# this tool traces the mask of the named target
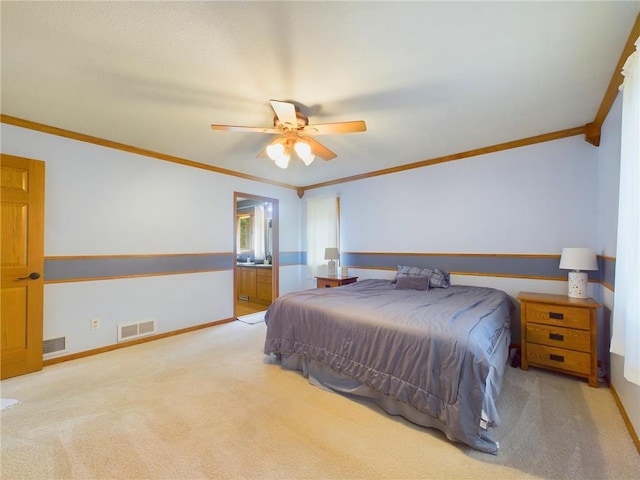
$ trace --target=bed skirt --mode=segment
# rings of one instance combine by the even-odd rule
[[[368,386],[341,373],[335,371],[321,363],[295,353],[280,356],[282,368],[301,371],[311,384],[326,390],[343,394],[370,401],[381,408],[390,415],[399,415],[413,423],[423,427],[436,428],[445,434],[448,439],[454,442],[459,442],[449,427],[438,419],[392,397],[381,393]],[[508,359],[508,346],[510,339],[509,331],[505,330],[498,343],[506,343],[503,348],[496,348],[491,359],[491,366],[486,382],[486,386],[480,424],[478,428],[478,438],[474,448],[492,454],[497,454],[500,445],[492,437],[489,429],[498,425],[500,422],[495,402],[499,395],[502,386],[504,367]],[[501,363],[501,368],[495,368]]]

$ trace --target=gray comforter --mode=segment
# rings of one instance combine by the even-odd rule
[[[439,427],[451,440],[460,441],[480,450],[496,453],[497,445],[484,429],[498,423],[495,401],[501,386],[510,338],[509,325],[512,302],[504,292],[483,287],[455,286],[424,291],[395,289],[394,283],[384,280],[365,280],[344,287],[328,289],[314,289],[292,293],[279,298],[271,305],[266,314],[267,333],[264,350],[266,354],[297,355],[325,366],[341,375],[359,382],[434,419],[436,423],[423,423]]]

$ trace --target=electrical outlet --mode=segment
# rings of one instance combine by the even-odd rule
[[[96,318],[95,318],[91,320],[91,328],[92,330],[99,329],[100,327],[100,319]]]

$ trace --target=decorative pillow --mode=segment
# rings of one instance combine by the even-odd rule
[[[395,279],[393,281],[395,284],[400,278],[407,277],[425,277],[429,278],[431,288],[448,288],[450,285],[450,273],[442,271],[438,269],[433,269],[421,267],[399,265],[398,268]]]
[[[407,289],[420,290],[424,291],[429,289],[429,277],[424,276],[419,277],[404,276],[397,279],[395,286],[396,289]]]
[[[448,288],[450,285],[450,275],[448,272],[444,272],[438,269],[432,271],[429,277],[430,281],[430,286],[433,288]]]
[[[395,281],[399,278],[404,277],[429,277],[433,269],[419,267],[398,265],[398,270],[396,274]]]

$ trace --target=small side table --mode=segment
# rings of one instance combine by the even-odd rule
[[[348,276],[345,277],[338,275],[334,276],[316,276],[317,282],[317,288],[331,288],[351,284],[356,282],[358,277]]]
[[[592,387],[598,387],[597,366],[597,335],[596,312],[601,305],[591,298],[572,298],[565,295],[546,294],[530,292],[520,292],[517,298],[521,301],[521,345],[522,351],[521,368],[527,371],[530,365],[586,378]]]

